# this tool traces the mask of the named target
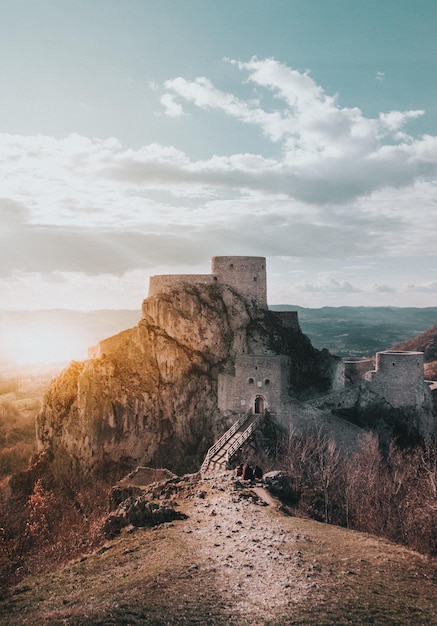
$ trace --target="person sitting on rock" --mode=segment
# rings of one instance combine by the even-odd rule
[[[262,480],[263,472],[261,468],[257,464],[254,469],[254,477],[255,481],[259,482]]]
[[[240,464],[236,469],[236,477],[242,477],[243,471],[243,464]]]

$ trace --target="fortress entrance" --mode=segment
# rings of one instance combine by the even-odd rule
[[[259,414],[264,413],[265,407],[265,402],[263,397],[258,395],[255,399],[255,403],[254,410],[255,414]]]

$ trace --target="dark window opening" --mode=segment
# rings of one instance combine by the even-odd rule
[[[266,386],[270,385],[270,379],[265,379],[264,383]]]
[[[254,384],[254,379],[250,377],[248,380],[248,382],[250,385]]]

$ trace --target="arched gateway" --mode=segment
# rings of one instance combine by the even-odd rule
[[[258,395],[255,399],[255,403],[254,410],[255,414],[260,414],[264,413],[265,407],[265,402],[264,397]]]

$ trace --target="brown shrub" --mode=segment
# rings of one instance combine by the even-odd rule
[[[282,461],[282,469],[291,476],[300,496],[298,507],[302,512],[316,519],[379,535],[427,554],[437,555],[437,444],[434,439],[421,446],[407,450],[399,448],[393,441],[386,457],[381,453],[377,436],[369,432],[363,437],[359,450],[350,457],[341,454],[333,440],[319,430],[298,437],[294,434],[290,437],[288,449]]]

